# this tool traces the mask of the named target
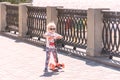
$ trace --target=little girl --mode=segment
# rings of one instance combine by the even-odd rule
[[[56,64],[58,63],[57,50],[55,46],[55,40],[58,39],[64,38],[61,36],[61,35],[55,32],[56,30],[56,26],[54,22],[50,22],[47,26],[47,30],[45,34],[42,36],[46,38],[46,56],[45,67],[44,72],[47,72],[48,70],[48,66],[50,58],[50,55],[52,52],[54,60]]]

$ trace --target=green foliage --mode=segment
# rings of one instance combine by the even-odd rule
[[[23,3],[27,1],[28,0],[0,0],[0,2],[10,2],[14,4]]]

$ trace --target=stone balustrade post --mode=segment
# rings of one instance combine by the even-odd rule
[[[57,9],[56,11],[57,7],[53,7],[47,6],[47,24],[50,22],[54,22],[57,26]]]
[[[87,33],[88,31],[87,36],[87,50],[86,51],[88,56],[101,56],[102,44],[102,32],[103,26],[102,22],[103,24],[102,20],[102,16],[103,18],[101,11],[103,10],[99,9],[88,9],[87,18],[87,23],[88,29]]]
[[[19,6],[19,37],[25,37],[28,30],[27,21],[27,7],[25,6],[29,5],[33,5],[30,3],[20,3]]]
[[[6,4],[11,4],[8,2],[0,2],[0,31],[5,31],[6,25]]]

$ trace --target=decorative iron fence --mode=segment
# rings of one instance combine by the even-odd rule
[[[72,46],[72,49],[76,50],[76,48],[84,48],[84,50],[87,46],[87,10],[83,10],[67,9],[57,9],[58,13],[58,14],[57,18],[58,17],[57,32],[62,35],[64,36],[62,43],[62,45],[63,47],[67,45]]]
[[[46,29],[46,20],[47,16],[46,12],[46,8],[42,7],[39,7],[27,6],[28,12],[27,11],[28,16],[27,21],[28,30],[27,35],[31,36],[29,37],[35,39],[35,38],[38,39],[34,41],[40,40],[40,38],[43,38],[43,34],[45,33]]]
[[[58,8],[56,9],[58,14],[57,17],[58,22],[57,23],[57,32],[62,35],[63,35],[64,39],[63,37],[62,42],[60,41],[62,43],[62,47],[57,48],[68,53],[72,53],[76,54],[81,55],[82,52],[84,54],[83,50],[84,51],[86,51],[87,43],[87,10],[66,9],[62,9]],[[106,11],[102,11],[103,17],[103,28],[102,32],[103,48],[103,52],[108,54],[111,56],[115,56],[120,57],[120,12],[114,12]],[[43,35],[46,31],[47,16],[46,7],[40,7],[30,6],[26,6],[27,10],[27,24],[28,30],[26,35],[27,35],[26,39],[36,43],[36,42],[39,43],[45,44],[45,40],[43,37]],[[18,9],[18,5],[6,5],[6,24],[7,22],[6,30],[8,31],[12,31],[19,32],[18,29],[19,21],[18,17],[19,17]]]
[[[18,19],[19,15],[18,10],[18,5],[6,5],[6,24],[7,22],[6,30],[9,31],[13,31],[18,32],[19,18]]]
[[[111,11],[107,12],[104,11],[103,14],[103,26],[104,24],[102,33],[103,47],[103,52],[106,53],[107,53],[112,56],[117,56],[118,57],[119,56],[120,58],[120,12],[109,12]]]

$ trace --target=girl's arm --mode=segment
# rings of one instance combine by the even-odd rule
[[[57,35],[55,38],[56,39],[62,39],[64,37],[62,35],[58,34]]]
[[[44,38],[48,38],[49,40],[54,38],[54,36],[50,36],[45,34],[43,36]]]
[[[43,37],[46,38],[49,36],[44,34],[43,33]]]

